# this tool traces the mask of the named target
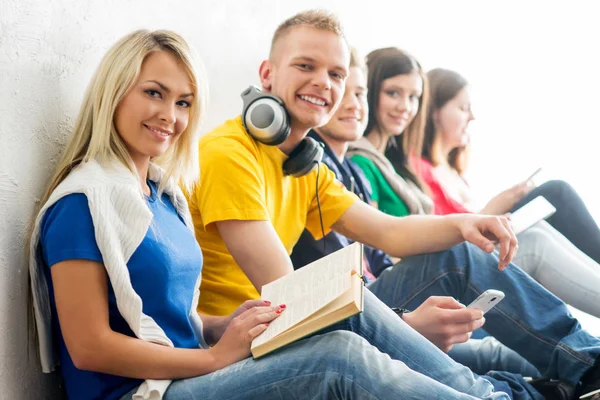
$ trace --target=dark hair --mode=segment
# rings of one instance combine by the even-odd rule
[[[434,159],[432,149],[436,140],[435,133],[434,113],[440,109],[448,102],[454,98],[458,93],[466,87],[468,83],[466,79],[455,71],[440,68],[436,68],[428,72],[429,88],[430,92],[423,143],[423,156],[435,166],[441,161]],[[448,156],[448,163],[461,174],[464,170],[466,159],[467,145],[453,149]]]
[[[385,154],[392,164],[397,173],[404,178],[412,181],[422,188],[423,186],[420,181],[410,168],[409,155],[420,157],[422,149],[422,132],[425,122],[425,112],[424,108],[427,103],[428,93],[427,77],[417,60],[406,52],[394,47],[373,50],[367,57],[368,85],[367,97],[369,106],[369,115],[368,124],[365,131],[365,137],[374,132],[380,132],[380,123],[378,116],[379,98],[383,80],[399,75],[404,75],[417,72],[423,80],[423,93],[419,101],[419,108],[413,120],[402,135],[400,140],[396,137],[390,138]]]

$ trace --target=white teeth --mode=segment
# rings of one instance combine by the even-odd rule
[[[303,95],[299,96],[304,100],[320,106],[325,106],[326,103],[323,101],[319,99],[312,97]]]
[[[152,128],[149,127],[147,128],[154,132],[160,135],[161,136],[166,137],[170,136],[170,133],[168,133],[162,132]]]

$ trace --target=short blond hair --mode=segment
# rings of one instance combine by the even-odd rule
[[[314,9],[301,12],[285,20],[276,29],[271,42],[270,56],[272,55],[276,44],[280,39],[290,32],[292,28],[300,26],[307,26],[334,33],[339,36],[345,38],[341,23],[335,14],[325,10]]]
[[[366,65],[364,59],[357,50],[356,48],[352,47],[350,47],[350,63],[349,67],[351,68],[355,67],[360,69],[366,72]]]

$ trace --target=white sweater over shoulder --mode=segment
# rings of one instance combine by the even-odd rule
[[[48,288],[39,251],[40,227],[44,215],[48,208],[65,196],[75,193],[82,193],[86,195],[94,226],[96,242],[101,253],[109,279],[114,291],[118,310],[136,336],[143,340],[172,347],[173,343],[166,335],[162,328],[149,316],[142,312],[142,300],[133,289],[127,267],[127,262],[144,238],[152,220],[153,216],[146,203],[137,178],[131,171],[119,162],[101,164],[95,160],[77,166],[53,192],[36,217],[31,241],[29,270],[33,295],[34,312],[37,329],[42,370],[47,373],[53,371],[58,363],[58,357],[53,346],[52,319]],[[164,191],[169,196],[176,210],[193,234],[193,226],[185,197],[175,182],[169,180]],[[171,381],[165,380],[145,380],[133,399],[161,399]],[[190,312],[190,318],[201,347],[208,348],[202,333],[202,322],[196,311],[200,291],[196,290]],[[149,179],[157,183],[161,181],[164,172],[157,166],[151,163],[149,171]],[[201,273],[198,277],[196,287],[200,287]]]

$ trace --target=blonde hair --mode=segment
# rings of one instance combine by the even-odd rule
[[[361,57],[357,49],[353,47],[350,47],[350,68],[356,67],[366,72],[367,68],[365,63],[364,58]]]
[[[341,24],[336,15],[330,12],[323,10],[314,9],[301,12],[287,19],[278,26],[274,34],[271,42],[270,57],[272,56],[276,43],[293,28],[299,26],[307,26],[322,30],[328,31],[334,33],[339,36],[345,38]]]
[[[121,39],[111,47],[102,60],[87,89],[72,134],[49,186],[41,202],[41,207],[55,189],[78,164],[93,160],[101,161],[117,160],[130,169],[134,176],[138,174],[123,141],[116,130],[113,119],[117,106],[135,83],[140,73],[142,64],[148,55],[157,51],[167,51],[176,57],[186,68],[194,91],[194,100],[190,108],[188,125],[175,144],[162,155],[152,161],[159,165],[166,171],[159,187],[161,193],[170,177],[189,190],[198,177],[199,171],[198,154],[199,124],[206,107],[208,90],[203,69],[195,55],[183,38],[173,32],[164,30],[153,31],[137,30]]]

